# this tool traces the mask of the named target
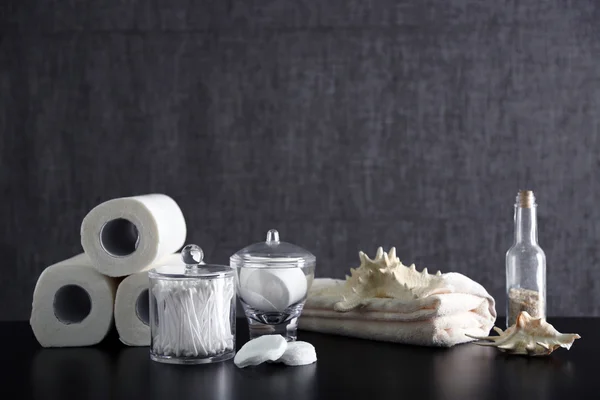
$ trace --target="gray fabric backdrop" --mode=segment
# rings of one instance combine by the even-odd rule
[[[218,1],[158,0],[51,1],[11,0],[2,4],[0,54],[0,187],[3,197],[0,213],[0,250],[3,258],[0,297],[0,319],[28,319],[35,280],[45,266],[80,252],[79,228],[82,217],[95,205],[109,198],[153,192],[167,193],[180,203],[189,224],[188,241],[204,246],[210,262],[225,263],[238,248],[263,239],[268,228],[279,228],[282,238],[312,250],[318,258],[318,276],[343,277],[347,269],[358,264],[357,252],[395,245],[402,261],[435,270],[462,272],[483,284],[498,300],[500,314],[504,313],[504,255],[512,240],[512,206],[518,188],[535,189],[539,201],[540,241],[548,257],[549,315],[600,315],[599,181],[600,73],[600,8],[595,1],[408,0],[399,2],[354,0]]]

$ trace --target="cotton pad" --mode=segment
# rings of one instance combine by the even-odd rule
[[[264,335],[248,342],[238,351],[234,359],[235,365],[241,368],[257,365],[267,361],[275,361],[281,358],[288,346],[288,344],[283,336],[279,335]]]
[[[297,366],[311,364],[317,361],[317,357],[315,349],[313,345],[307,342],[301,341],[296,341],[294,342],[289,342],[287,348],[281,357],[277,361],[285,364],[291,366]]]
[[[301,268],[259,268],[255,269],[249,268],[241,270],[240,277],[240,295],[245,302],[254,308],[261,311],[282,312],[288,307],[302,300],[306,295],[308,289],[306,276]]]

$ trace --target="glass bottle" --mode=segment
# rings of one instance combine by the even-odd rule
[[[520,190],[516,198],[514,217],[514,242],[511,248],[506,252],[506,280],[507,300],[506,321],[507,327],[512,326],[521,311],[526,311],[534,318],[546,318],[546,259],[545,254],[538,243],[537,219],[536,210],[537,206],[533,192],[529,190]]]

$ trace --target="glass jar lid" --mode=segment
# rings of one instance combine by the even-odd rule
[[[230,257],[231,266],[247,266],[257,268],[264,268],[275,267],[280,268],[291,267],[302,267],[316,264],[316,257],[308,251],[300,247],[290,243],[280,241],[278,230],[272,229],[267,232],[266,241],[252,244],[240,250]]]
[[[225,265],[211,264],[205,264],[203,260],[204,254],[201,248],[195,244],[185,245],[181,252],[179,262],[172,260],[170,264],[159,266],[148,271],[149,278],[174,279],[213,279],[233,276],[234,270],[230,267]]]

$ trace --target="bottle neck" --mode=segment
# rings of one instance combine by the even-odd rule
[[[514,222],[515,228],[515,243],[524,243],[537,244],[538,240],[536,205],[526,208],[516,205],[515,208]]]

